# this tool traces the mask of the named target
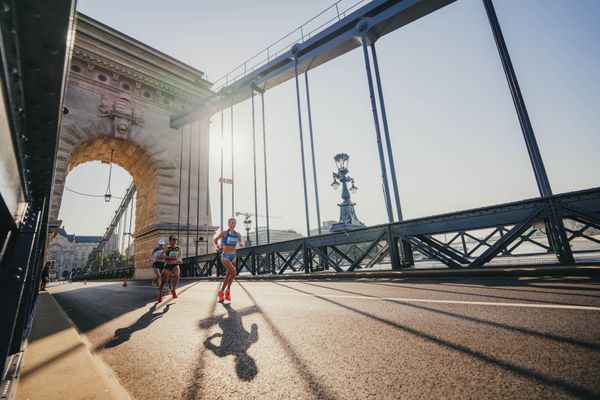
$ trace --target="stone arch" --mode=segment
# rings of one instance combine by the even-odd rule
[[[72,154],[67,165],[67,174],[77,166],[86,162],[93,161],[110,162],[112,153],[112,162],[120,166],[130,173],[135,183],[137,192],[136,215],[136,232],[143,230],[148,226],[155,225],[159,222],[157,208],[159,180],[158,172],[154,160],[142,147],[128,140],[113,138],[105,136],[86,140],[78,145]]]
[[[177,224],[177,201],[176,194],[179,186],[178,175],[178,168],[175,163],[167,158],[172,151],[158,140],[147,140],[146,135],[140,137],[133,132],[126,138],[117,138],[100,123],[92,123],[82,128],[69,118],[65,118],[59,141],[50,214],[50,219],[57,221],[67,174],[78,165],[90,161],[110,162],[112,149],[113,151],[113,162],[128,171],[133,178],[137,190],[135,238],[136,242],[136,251],[135,262],[136,268],[147,267],[147,254],[155,243],[157,237],[165,237]]]
[[[137,188],[138,196],[137,213],[145,212],[136,216],[138,223],[136,227],[136,235],[159,224],[172,224],[177,222],[177,217],[172,206],[176,204],[168,188],[178,189],[179,183],[177,177],[177,166],[166,156],[172,152],[157,141],[138,141],[135,134],[123,139],[115,137],[107,133],[102,124],[91,124],[85,127],[80,127],[72,123],[64,126],[59,141],[54,181],[53,196],[50,213],[50,220],[57,220],[66,178],[70,171],[78,165],[88,161],[110,162],[111,150],[115,150],[113,154],[113,162],[127,170],[133,178]]]

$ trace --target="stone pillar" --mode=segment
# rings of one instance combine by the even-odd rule
[[[198,254],[206,254],[206,242],[209,242],[209,252],[215,251],[212,239],[218,227],[212,226],[207,192],[209,185],[207,173],[209,156],[209,119],[206,117],[182,128],[177,135],[177,140],[173,140],[171,149],[176,154],[171,161],[175,169],[168,171],[171,183],[158,187],[159,199],[150,198],[145,200],[139,197],[137,204],[135,239],[136,246],[135,263],[136,271],[133,279],[151,279],[152,273],[149,258],[159,239],[168,240],[169,235],[176,235],[185,257],[196,255],[196,238],[199,237]],[[183,137],[183,153],[181,154],[181,138]],[[157,222],[145,225],[144,220]],[[144,200],[150,204],[144,210]]]

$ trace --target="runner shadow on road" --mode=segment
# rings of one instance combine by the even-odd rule
[[[156,304],[155,304],[135,322],[129,326],[124,328],[120,328],[115,331],[113,339],[104,346],[102,347],[109,348],[116,347],[129,340],[132,334],[136,332],[147,328],[150,324],[163,316],[167,313],[171,304],[166,304],[161,313],[153,313],[156,309]]]
[[[212,318],[201,323],[201,328],[205,329],[217,324],[222,329],[223,333],[216,333],[207,338],[204,342],[205,347],[219,357],[225,357],[232,354],[235,358],[235,367],[237,375],[242,381],[251,381],[258,374],[258,369],[255,361],[247,352],[251,345],[258,341],[258,327],[254,322],[251,326],[250,332],[246,331],[242,322],[242,316],[252,313],[257,311],[255,306],[244,310],[240,312],[236,311],[230,304],[222,304],[227,311],[227,317]],[[218,346],[212,341],[217,338],[222,338]]]

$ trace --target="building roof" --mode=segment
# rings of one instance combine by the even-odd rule
[[[103,237],[99,236],[78,236],[74,234],[68,234],[64,228],[65,227],[60,227],[58,234],[66,238],[69,242],[80,243],[99,243]]]

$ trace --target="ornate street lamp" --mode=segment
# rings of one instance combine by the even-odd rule
[[[249,232],[251,227],[252,221],[249,216],[246,216],[243,222],[246,230],[247,235],[246,238],[247,243],[250,243],[250,237]]]
[[[348,170],[349,156],[345,153],[338,153],[334,158],[338,171],[332,173],[333,177],[333,181],[330,185],[336,190],[342,185],[342,191],[341,195],[343,202],[337,205],[340,207],[340,218],[338,223],[332,224],[330,231],[336,231],[362,228],[365,226],[357,217],[354,209],[355,203],[351,202],[350,192],[355,193],[358,189],[355,185],[354,179],[348,175]],[[351,183],[351,187],[349,189],[347,183]]]
[[[111,149],[111,155],[109,167],[109,172],[108,183],[105,195],[104,196],[105,202],[110,202],[112,197],[111,192],[110,186],[111,180],[112,168],[113,156],[114,150]]]

